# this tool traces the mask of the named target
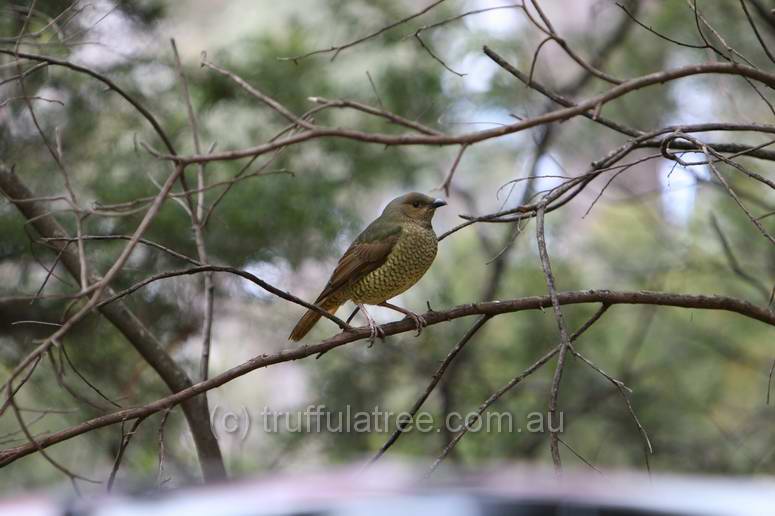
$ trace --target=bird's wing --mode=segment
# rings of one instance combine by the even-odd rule
[[[326,286],[314,303],[319,303],[341,288],[353,284],[368,274],[384,264],[399,238],[402,228],[398,225],[383,225],[376,220],[360,234],[340,259]]]

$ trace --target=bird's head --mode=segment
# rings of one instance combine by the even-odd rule
[[[409,219],[424,225],[430,226],[434,214],[436,209],[447,204],[446,202],[440,199],[435,199],[421,193],[413,192],[402,195],[394,199],[388,204],[383,212],[382,216],[394,217],[405,220]]]

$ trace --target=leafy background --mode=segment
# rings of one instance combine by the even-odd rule
[[[308,97],[347,98],[377,105],[449,132],[469,131],[536,114],[547,106],[545,99],[515,81],[480,52],[486,43],[526,72],[540,37],[516,9],[475,15],[422,34],[425,40],[462,78],[446,70],[409,36],[422,25],[496,3],[449,1],[427,15],[340,54],[315,56],[296,62],[276,59],[342,43],[414,12],[414,2],[226,2],[148,1],[89,5],[64,28],[63,39],[47,35],[39,51],[92,65],[142,99],[163,123],[180,152],[192,152],[191,137],[168,39],[178,39],[206,145],[228,150],[267,141],[285,122],[219,75],[199,67],[200,51],[300,114],[313,106]],[[734,474],[774,473],[773,408],[764,404],[774,335],[766,326],[731,314],[636,306],[616,306],[579,341],[579,349],[634,390],[631,400],[654,445],[653,470]],[[728,196],[710,184],[702,167],[687,171],[653,159],[620,176],[585,216],[603,181],[548,218],[549,248],[560,289],[641,289],[731,295],[764,304],[775,277],[775,254]],[[434,193],[455,157],[456,148],[378,146],[326,138],[290,148],[265,168],[269,174],[239,182],[216,208],[205,235],[211,261],[249,270],[305,299],[314,298],[344,247],[392,196],[412,190]],[[406,410],[425,387],[437,365],[473,321],[459,320],[429,328],[418,339],[406,334],[368,348],[360,343],[338,349],[321,358],[259,370],[210,393],[211,406],[254,416],[246,438],[219,432],[228,468],[235,476],[306,469],[360,460],[379,449],[385,433],[265,433],[256,417],[263,408],[293,411],[320,404],[331,410]],[[143,150],[139,142],[162,148],[149,126],[120,98],[95,81],[63,69],[50,68],[29,76],[27,89],[65,103],[34,105],[46,131],[60,130],[65,158],[84,205],[108,205],[153,195],[168,169]],[[458,213],[485,213],[520,203],[526,183],[507,183],[530,173],[575,175],[626,139],[585,119],[556,125],[545,155],[534,155],[541,128],[483,143],[468,150],[460,163],[448,205],[434,222],[438,232],[458,224]],[[434,267],[398,304],[419,310],[482,300],[543,294],[546,289],[530,224],[518,237],[506,225],[477,225],[444,240]],[[425,408],[436,416],[473,410],[499,386],[541,356],[558,338],[549,311],[505,315],[491,321],[459,358]],[[644,469],[643,443],[615,388],[581,362],[571,361],[562,382],[563,440],[596,466]],[[702,75],[641,91],[606,106],[604,115],[642,129],[683,122],[771,122],[773,114],[742,80]],[[282,349],[300,310],[234,278],[216,276],[216,311],[211,368],[213,374],[256,355]],[[166,395],[165,387],[108,323],[93,315],[79,324],[63,343],[81,373],[124,406],[140,404]],[[193,375],[198,369],[202,301],[200,279],[185,277],[158,283],[133,294],[128,302]],[[64,185],[20,101],[0,107],[0,154],[39,196],[62,194]],[[0,297],[36,292],[54,258],[43,246],[30,243],[23,219],[8,202],[0,203]],[[22,407],[59,413],[25,413],[37,433],[71,425],[110,408],[71,374],[67,384],[97,407],[77,401],[61,387],[46,363],[19,397]],[[618,42],[602,68],[616,77],[630,77],[714,57],[705,51],[674,46],[633,25]],[[467,468],[505,461],[549,462],[547,434],[492,432],[466,435],[449,460]],[[546,2],[545,9],[559,31],[584,55],[593,55],[624,13],[612,2]],[[67,304],[55,301],[23,302],[0,299],[0,368],[6,375],[46,328],[10,324],[19,320],[58,320]],[[119,429],[111,426],[50,449],[51,455],[88,476],[108,473],[119,443]],[[736,2],[702,2],[702,12],[736,48],[766,70],[768,66]],[[643,1],[637,14],[651,27],[680,41],[698,42],[692,12],[684,2]],[[182,417],[174,411],[165,429],[168,486],[196,477],[196,457]],[[159,415],[144,423],[125,456],[119,479],[141,480],[157,472]],[[183,253],[196,255],[188,218],[177,202],[167,202],[146,236]],[[492,407],[521,417],[547,408],[551,364]],[[4,467],[1,490],[60,485],[64,478],[37,455]],[[424,464],[437,455],[450,437],[445,431],[404,435],[388,455]],[[536,79],[560,89],[578,76],[579,68],[550,43],[541,51]],[[145,249],[136,251],[115,286],[126,287],[153,272],[182,266],[164,254]],[[397,130],[382,121],[338,109],[319,114],[320,123],[384,131]],[[85,224],[90,234],[130,234],[143,214],[116,217],[92,215]],[[743,269],[764,286],[764,291],[733,274],[710,217],[716,218]],[[123,244],[92,241],[87,251],[105,271]],[[772,210],[773,195],[730,173],[733,187]],[[208,165],[209,181],[226,180],[240,171],[244,161]],[[5,447],[21,440],[12,413],[0,418],[0,439]],[[10,7],[2,7],[0,35],[17,35],[22,18]],[[566,307],[570,328],[578,328],[594,307]],[[66,291],[73,286],[61,273],[48,282],[45,293]],[[40,0],[36,9],[55,17],[67,3]],[[582,99],[604,89],[606,84],[592,79],[575,96]],[[770,178],[770,163],[742,158],[749,168]],[[323,321],[309,340],[333,335],[335,327]],[[534,191],[556,184],[544,177],[527,187]],[[563,452],[566,463],[586,468],[572,453]],[[12,84],[0,86],[2,97],[18,95]],[[42,28],[46,18],[33,17],[30,31]],[[731,135],[708,134],[709,141],[730,141]],[[72,217],[63,212],[59,220],[73,230]],[[395,316],[376,309],[377,318],[386,322]],[[2,67],[3,78],[15,74],[15,67]],[[220,189],[206,193],[212,203]]]

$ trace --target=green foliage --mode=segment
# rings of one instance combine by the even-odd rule
[[[653,469],[740,474],[772,472],[775,464],[766,430],[774,418],[763,404],[773,333],[768,327],[732,314],[618,305],[576,343],[583,355],[633,389],[631,402],[654,444]],[[272,283],[312,300],[340,252],[394,194],[415,189],[427,191],[441,183],[457,149],[383,146],[329,137],[289,148],[275,156],[208,164],[204,172],[209,185],[261,170],[261,174],[237,183],[221,198],[205,229],[210,262],[279,273]],[[309,97],[347,98],[377,106],[451,133],[475,130],[540,112],[546,101],[500,69],[477,86],[448,72],[408,35],[424,24],[458,13],[452,6],[342,52],[333,62],[329,53],[296,61],[276,59],[351,40],[409,14],[403,3],[335,1],[279,19],[283,30],[258,30],[209,52],[207,59],[231,71],[299,115],[316,106]],[[724,191],[701,184],[686,221],[671,220],[658,195],[660,170],[643,166],[621,175],[586,217],[584,213],[610,176],[597,180],[585,195],[546,217],[553,268],[561,290],[600,288],[732,295],[763,305],[762,289],[732,273],[709,216],[716,216],[743,269],[770,290],[775,269],[772,248]],[[65,100],[65,106],[34,104],[49,139],[58,127],[66,164],[82,205],[112,210],[88,215],[83,225],[88,234],[132,234],[145,209],[116,215],[120,204],[155,196],[172,167],[146,153],[141,143],[167,153],[158,135],[124,100],[93,79],[51,66],[24,81],[31,92],[45,87]],[[283,371],[306,387],[276,387],[259,372],[244,379],[249,397],[225,399],[256,409],[259,400],[296,409],[323,403],[330,412],[409,409],[439,364],[474,320],[458,320],[430,327],[417,340],[406,334],[368,348],[356,343]],[[438,259],[427,276],[400,301],[419,313],[428,301],[436,309],[480,300],[495,270],[494,255],[510,243],[495,297],[507,299],[547,292],[535,246],[532,222],[512,244],[507,237],[514,228],[493,224],[467,228],[442,242]],[[553,347],[559,336],[550,310],[497,316],[473,339],[424,407],[438,424],[450,410],[466,414]],[[567,443],[596,465],[643,468],[643,446],[638,431],[616,388],[582,362],[569,356],[560,399]],[[122,2],[121,11],[138,34],[151,39],[159,48],[100,68],[156,114],[178,153],[193,153],[191,132],[166,36],[155,31],[180,18],[167,2]],[[221,151],[259,145],[281,132],[289,122],[219,73],[199,66],[191,48],[183,48],[186,74],[201,128],[203,147]],[[218,275],[213,372],[282,347],[298,311]],[[95,316],[76,326],[64,343],[79,372],[125,406],[161,398],[166,392],[160,381],[107,322]],[[458,223],[457,213],[487,213],[515,203],[518,195],[497,188],[524,173],[534,151],[536,132],[525,133],[469,148],[458,170],[450,205],[435,223],[439,232]],[[377,451],[388,434],[346,433],[252,435],[241,449],[225,448],[230,467],[238,473],[295,468],[313,455],[321,462],[352,462]],[[126,302],[195,378],[201,329],[201,278],[182,277],[153,284],[131,295]],[[0,297],[36,292],[56,258],[41,242],[30,244],[21,216],[6,202],[0,203],[0,259]],[[480,39],[527,72],[541,35],[524,25],[497,35],[459,21],[426,32],[423,39],[453,66],[480,58]],[[0,152],[38,196],[65,194],[64,183],[20,102],[10,102],[6,114],[15,124],[0,123]],[[635,26],[602,67],[616,77],[629,78],[707,58],[706,51],[674,46]],[[44,332],[40,327],[10,326],[13,320],[34,319],[56,322],[74,309],[66,299],[0,303],[1,367],[6,374]],[[548,461],[548,434],[493,432],[466,435],[450,458],[466,466],[506,460]],[[586,120],[557,124],[548,153],[568,175],[577,175],[625,139]],[[687,100],[670,87],[654,86],[605,106],[602,115],[644,130],[685,120]],[[24,405],[77,407],[76,411],[48,416],[35,430],[65,427],[102,412],[73,398],[58,383],[49,362],[25,390]],[[520,425],[531,412],[545,413],[555,360],[500,399],[490,410],[512,413]],[[197,255],[189,216],[178,201],[168,200],[144,236],[180,252]],[[707,122],[741,118],[740,112],[770,117],[745,83],[728,79],[707,112],[690,114]],[[697,43],[693,16],[683,2],[663,2],[638,13],[656,30],[682,41]],[[64,462],[83,460],[83,447],[108,471],[120,436],[114,427],[51,450]],[[156,471],[159,417],[144,423],[124,464],[129,475],[140,477]],[[186,265],[160,251],[142,247],[112,285],[120,290],[155,273]],[[742,16],[708,1],[704,12],[743,54],[762,60]],[[436,457],[451,436],[435,431],[406,433],[389,454],[426,462]],[[396,133],[405,130],[380,119],[349,110],[331,109],[314,114],[319,125]],[[38,458],[13,463],[8,487],[51,484],[60,479]],[[535,79],[558,89],[577,69],[545,48],[536,68]],[[180,476],[195,460],[177,411],[165,428]],[[125,246],[125,241],[87,242],[88,255],[103,273]],[[563,36],[591,53],[605,36],[570,24]],[[719,168],[745,199],[761,196],[760,186],[725,166]],[[582,325],[597,307],[575,306],[564,310],[571,332]],[[44,293],[74,292],[60,267]],[[103,406],[99,396],[70,373],[65,380],[81,395]],[[712,96],[720,78],[689,79],[699,93]],[[74,234],[75,220],[62,203],[51,205],[59,221]],[[573,96],[579,100],[601,92],[608,84],[594,79]],[[0,15],[1,34],[17,34],[20,18]],[[212,205],[227,189],[224,183],[205,192],[206,205]],[[38,2],[38,8],[52,17],[61,9],[61,2]],[[745,164],[766,177],[767,163],[746,159]],[[54,46],[50,53],[72,58],[76,49]],[[771,194],[755,206],[758,214],[772,208]],[[334,327],[322,322],[312,334],[327,337]],[[195,189],[197,168],[186,171],[187,187]],[[0,420],[0,433],[14,430],[11,418]],[[274,16],[272,9],[257,6],[251,15]],[[732,141],[729,135],[711,134],[709,141]],[[567,463],[585,467],[564,450]]]

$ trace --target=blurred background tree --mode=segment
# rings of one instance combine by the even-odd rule
[[[422,31],[423,47],[413,35],[419,28],[466,12],[505,5],[486,1],[452,1],[341,53],[278,61],[348,41],[417,12],[416,2],[276,2],[218,1],[87,3],[40,0],[29,18],[27,51],[63,58],[95,68],[141,100],[158,117],[180,153],[195,153],[169,38],[177,38],[205,148],[221,150],[254,146],[273,137],[288,124],[225,77],[199,66],[201,52],[300,114],[316,106],[311,97],[358,100],[451,133],[506,124],[557,107],[500,69],[480,51],[486,43],[527,74],[542,38],[519,8],[480,12]],[[633,389],[632,402],[656,449],[650,464],[656,470],[745,474],[774,472],[773,409],[765,404],[774,332],[764,324],[723,312],[616,305],[578,343],[581,352]],[[305,299],[313,300],[343,249],[388,200],[407,190],[434,192],[442,183],[459,149],[450,147],[372,145],[326,137],[247,161],[223,161],[206,165],[208,184],[254,174],[240,182],[208,189],[205,203],[215,206],[204,231],[210,262],[244,269]],[[730,295],[766,306],[775,277],[775,252],[704,167],[684,168],[664,159],[651,159],[619,175],[587,214],[609,175],[546,219],[554,270],[561,290],[602,288]],[[417,339],[406,333],[368,347],[355,343],[314,360],[281,364],[241,377],[209,394],[211,410],[250,415],[252,427],[245,437],[215,427],[231,474],[242,475],[352,461],[377,452],[387,433],[266,433],[258,420],[261,409],[300,411],[313,404],[334,411],[406,410],[422,391],[442,358],[473,322],[461,319],[429,328]],[[129,104],[98,82],[64,68],[44,67],[24,77],[28,94],[48,99],[32,101],[45,132],[56,133],[81,204],[91,209],[82,226],[88,235],[131,235],[156,192],[170,168],[144,150],[143,144],[163,150],[157,135]],[[449,193],[449,207],[434,223],[439,233],[459,223],[458,213],[488,213],[517,206],[534,194],[582,172],[628,138],[577,118],[477,144],[463,154]],[[491,299],[509,299],[547,292],[530,224],[520,231],[512,224],[476,224],[444,240],[432,270],[398,302],[417,311]],[[76,284],[58,269],[46,280],[56,256],[27,236],[34,234],[11,202],[0,203],[0,366],[7,373],[51,328],[17,321],[60,322],[71,301],[19,299],[22,294],[71,292]],[[457,359],[424,408],[441,420],[452,411],[467,413],[559,341],[550,310],[501,316],[489,322]],[[547,15],[571,46],[613,77],[624,79],[718,57],[712,50],[671,44],[634,23],[613,1],[542,2]],[[605,105],[604,116],[639,129],[700,122],[772,123],[771,91],[736,77],[700,75],[643,90]],[[637,428],[611,383],[570,357],[560,400],[564,415],[563,441],[596,466],[644,468],[644,448]],[[218,372],[258,354],[279,351],[301,310],[238,278],[216,275],[211,371]],[[81,374],[124,407],[138,405],[168,393],[153,372],[99,315],[82,320],[61,343]],[[155,283],[131,295],[128,303],[193,378],[197,376],[204,308],[200,277],[184,276]],[[0,68],[0,155],[38,196],[64,195],[64,184],[21,99],[13,57],[4,56]],[[44,433],[113,409],[71,372],[62,387],[46,360],[17,400],[33,431]],[[467,467],[512,460],[550,462],[546,433],[482,432],[465,437],[449,459]],[[549,41],[536,59],[534,79],[577,100],[607,89]],[[88,476],[105,476],[118,450],[121,433],[110,426],[48,451]],[[702,16],[742,55],[768,71],[771,67],[737,2],[699,2]],[[675,40],[701,46],[691,2],[642,1],[624,5],[650,28]],[[189,216],[179,196],[167,202],[144,236],[191,257],[197,254]],[[196,475],[195,455],[182,417],[174,410],[165,426],[165,478],[176,484]],[[157,470],[160,414],[141,426],[123,460],[120,478],[140,479]],[[519,424],[530,412],[545,412],[553,368],[545,367],[492,408],[513,413]],[[55,484],[63,477],[37,454],[4,467],[2,490]],[[113,284],[123,289],[154,273],[186,265],[153,248],[140,247]],[[406,434],[387,454],[422,462],[435,458],[451,436],[446,431]],[[324,126],[399,133],[395,125],[352,111],[329,109],[313,116]],[[3,48],[13,49],[29,9],[15,2],[1,8],[0,26]],[[773,193],[738,174],[727,179],[761,214],[773,211]],[[88,254],[102,272],[114,262],[125,241],[87,241]],[[0,419],[3,447],[25,441],[11,412]],[[593,313],[590,306],[564,308],[572,332]],[[766,41],[773,41],[775,23],[748,4]],[[742,157],[747,168],[772,179],[770,162]],[[76,223],[63,204],[50,205],[72,234]],[[736,142],[740,133],[703,134],[713,142]],[[330,337],[335,328],[324,321],[313,331],[316,338]],[[765,134],[746,134],[747,145],[766,144]],[[568,464],[586,467],[573,453],[565,454]],[[396,319],[392,313],[376,310],[380,322]],[[188,185],[196,185],[194,167],[188,167]],[[643,148],[630,159],[658,152]]]

